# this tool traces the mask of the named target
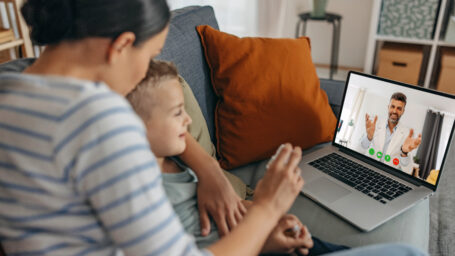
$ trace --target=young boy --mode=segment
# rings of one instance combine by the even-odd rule
[[[187,232],[193,234],[199,247],[205,247],[215,242],[219,237],[216,228],[212,229],[209,235],[203,237],[200,230],[199,215],[197,204],[197,178],[193,171],[173,157],[182,153],[186,149],[185,138],[188,127],[192,121],[184,108],[184,98],[180,80],[175,66],[166,62],[152,61],[146,76],[143,80],[127,97],[133,108],[145,123],[147,134],[151,149],[155,155],[163,173],[163,184],[167,195]],[[296,248],[301,254],[308,254],[309,250],[313,244],[313,239],[304,225],[293,215],[285,215],[269,237],[263,249],[264,252],[290,252]],[[317,246],[323,244],[324,250],[320,252],[316,247],[311,251],[315,254],[325,253],[347,248],[333,245],[314,239]],[[212,227],[216,227],[215,223],[211,222]],[[248,206],[248,201],[243,202]],[[245,239],[249,238],[246,233]]]

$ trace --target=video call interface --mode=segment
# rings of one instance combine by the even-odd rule
[[[351,73],[335,138],[335,143],[348,148],[382,163],[434,185],[437,181],[445,153],[449,146],[449,141],[455,117],[455,99],[435,94],[356,74]]]

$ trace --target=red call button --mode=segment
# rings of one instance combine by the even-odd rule
[[[393,164],[396,165],[400,164],[399,163],[399,159],[398,158],[394,158],[393,160]]]

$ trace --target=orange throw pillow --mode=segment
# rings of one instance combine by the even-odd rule
[[[219,97],[215,112],[216,142],[221,166],[226,169],[231,169],[249,163],[271,157],[280,144],[287,142],[307,148],[319,143],[331,141],[336,124],[336,119],[329,105],[327,95],[320,87],[319,81],[311,58],[309,38],[304,37],[296,39],[241,38],[218,31],[209,26],[204,25],[197,27],[211,72],[211,80],[215,92]]]

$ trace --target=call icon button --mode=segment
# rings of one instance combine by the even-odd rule
[[[390,162],[391,158],[390,155],[386,155],[385,158],[384,158],[386,162]]]
[[[372,155],[376,154],[375,153],[375,150],[372,148],[369,149],[369,154]]]
[[[398,158],[394,158],[393,160],[393,164],[396,165],[400,164],[399,163],[399,159]]]
[[[380,151],[377,152],[377,156],[380,160],[381,159],[383,155],[384,154]]]

